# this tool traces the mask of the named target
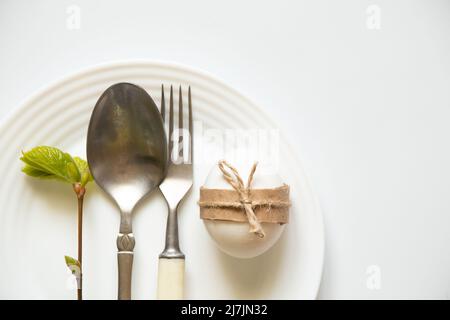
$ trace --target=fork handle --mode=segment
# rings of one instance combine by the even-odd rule
[[[183,299],[184,293],[184,282],[185,262],[185,258],[159,258],[158,273],[158,279],[157,298],[161,300],[179,300]]]

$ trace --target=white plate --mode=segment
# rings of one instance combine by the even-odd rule
[[[64,150],[85,157],[85,142],[87,126],[91,111],[101,93],[113,83],[127,81],[145,87],[159,105],[160,83],[191,85],[194,99],[194,118],[206,128],[226,129],[231,128],[276,128],[270,117],[241,95],[211,75],[183,66],[159,62],[131,61],[103,65],[89,69],[53,84],[30,99],[3,122],[0,131],[0,170],[2,179],[0,195],[0,298],[51,299],[70,299],[75,297],[75,291],[71,287],[72,279],[64,263],[64,255],[76,256],[76,200],[69,185],[51,181],[38,181],[21,174],[20,151],[41,144],[56,146]],[[259,257],[249,260],[234,259],[217,250],[200,220],[197,206],[198,190],[211,166],[196,162],[194,188],[180,209],[180,242],[186,257],[186,298],[195,299],[315,299],[320,284],[324,250],[324,237],[322,217],[316,200],[310,188],[297,157],[281,135],[279,147],[281,160],[280,174],[291,187],[293,203],[290,222],[281,239],[271,250]],[[110,200],[94,185],[89,185],[85,203],[84,228],[84,298],[89,299],[115,299],[117,291],[116,239],[119,223],[118,211]],[[166,210],[160,194],[155,192],[142,202],[135,214],[133,223],[136,240],[132,294],[134,299],[154,299],[156,290],[157,258],[163,246]],[[216,161],[213,154],[209,160]]]

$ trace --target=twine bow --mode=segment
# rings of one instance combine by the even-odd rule
[[[265,235],[264,231],[253,210],[252,200],[250,200],[251,186],[256,168],[258,163],[256,161],[253,165],[250,171],[246,185],[245,186],[243,180],[236,169],[224,160],[220,160],[218,165],[225,179],[233,188],[239,195],[240,201],[244,207],[247,218],[250,225],[250,229],[249,232],[254,233],[262,239]]]

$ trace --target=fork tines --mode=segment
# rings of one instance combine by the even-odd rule
[[[170,86],[169,107],[169,120],[168,139],[169,163],[177,164],[186,163],[192,163],[193,157],[193,128],[192,109],[191,86],[188,87],[188,128],[185,128],[183,120],[184,116],[184,109],[183,104],[182,89],[181,85],[179,86],[178,103],[178,130],[176,130],[174,136],[174,129],[175,125],[174,121],[174,104],[173,85]],[[166,120],[166,113],[164,89],[164,84],[161,87],[161,110],[160,110],[164,124]],[[184,159],[184,138],[186,135],[189,139],[186,162]],[[178,153],[174,154],[174,141],[178,141],[176,142]]]

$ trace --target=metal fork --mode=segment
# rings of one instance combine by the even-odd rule
[[[169,106],[168,165],[166,178],[159,187],[166,200],[168,207],[168,214],[166,230],[165,247],[163,251],[159,256],[158,275],[158,284],[157,295],[158,299],[182,299],[184,288],[184,268],[185,256],[181,251],[179,246],[178,229],[178,222],[177,211],[179,204],[192,187],[193,181],[193,128],[192,109],[191,88],[188,89],[188,136],[189,140],[187,154],[187,161],[184,161],[185,151],[183,147],[183,138],[186,131],[183,125],[183,103],[181,86],[179,87],[178,120],[178,130],[174,131],[174,109],[173,88],[171,85],[170,90]],[[164,123],[166,118],[166,111],[164,93],[164,86],[162,86],[161,105],[161,112]],[[177,141],[177,149],[174,148],[174,141]]]

